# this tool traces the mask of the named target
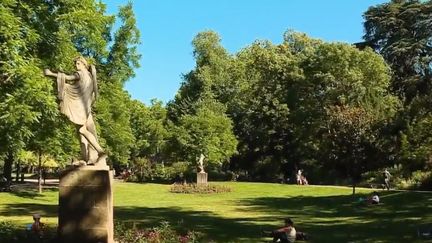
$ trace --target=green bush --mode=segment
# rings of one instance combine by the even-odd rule
[[[123,223],[116,223],[115,228],[115,238],[118,243],[167,243],[178,242],[182,243],[197,242],[202,238],[202,234],[198,232],[187,230],[180,226],[178,231],[167,222],[163,222],[160,226],[149,229],[138,229],[127,224]],[[40,238],[28,230],[23,226],[17,225],[7,222],[0,221],[0,243],[59,243],[56,238],[56,233],[55,228],[45,227],[43,237]]]
[[[150,163],[152,162],[145,158],[137,158],[133,161],[131,175],[127,179],[127,181],[136,182],[168,182],[172,183],[179,177],[190,180],[192,177],[192,173],[193,169],[190,163],[186,162],[176,162],[169,166],[161,164]]]
[[[170,192],[174,193],[199,194],[205,194],[218,193],[231,192],[231,188],[230,188],[226,186],[207,184],[208,185],[187,184],[173,184],[170,189]]]
[[[403,189],[413,189],[428,190],[432,190],[432,172],[430,171],[422,171],[418,170],[420,171],[414,171],[408,178],[397,181],[397,187]]]
[[[181,226],[183,232],[179,232],[167,222],[162,222],[159,227],[155,227],[151,229],[139,229],[129,224],[121,223],[116,224],[115,229],[115,237],[118,243],[162,243],[167,242],[171,243],[176,242],[184,243],[191,242],[198,242],[203,235],[199,233],[194,231],[185,231]]]
[[[165,179],[169,180],[173,180],[177,177],[180,176],[182,177],[186,175],[190,171],[192,171],[191,164],[187,162],[176,162],[169,166],[165,166],[165,173],[164,175]]]
[[[138,182],[150,181],[152,179],[153,173],[153,169],[151,163],[148,159],[139,157],[133,160],[131,168],[131,174],[128,178],[127,180],[129,181]]]
[[[56,242],[54,236],[55,238],[55,229],[50,227],[45,226],[44,228],[42,238],[36,235],[30,231],[26,230],[25,225],[16,225],[8,222],[0,221],[0,242],[15,243],[41,243]]]
[[[389,171],[392,175],[390,182],[392,188],[409,190],[409,189],[432,190],[432,171],[422,171],[418,170],[411,173],[407,172],[401,165],[396,165],[389,169]],[[362,180],[359,186],[367,187],[374,186],[372,185],[379,187],[384,184],[383,169],[378,171],[371,171],[367,172],[362,175]]]

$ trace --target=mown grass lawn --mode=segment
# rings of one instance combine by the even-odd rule
[[[218,183],[232,188],[232,192],[227,193],[206,195],[190,194],[175,194],[169,192],[170,185],[152,184],[140,184],[116,182],[114,191],[115,221],[132,222],[138,226],[149,227],[157,226],[163,221],[168,221],[173,226],[191,229],[202,232],[207,240],[219,242],[264,242],[266,238],[261,238],[260,231],[274,228],[281,225],[283,217],[292,217],[298,230],[309,233],[312,242],[420,242],[416,235],[418,226],[432,223],[432,193],[390,191],[381,193],[382,206],[357,207],[354,202],[363,194],[372,192],[366,189],[358,190],[359,194],[352,196],[350,188],[336,187],[304,186],[258,183],[248,183],[232,182]],[[36,212],[44,215],[43,221],[53,225],[57,223],[57,209],[58,191],[52,190],[39,195],[28,191],[9,193],[0,193],[0,221],[10,221],[23,225],[31,222],[31,215]]]

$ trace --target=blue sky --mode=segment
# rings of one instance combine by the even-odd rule
[[[275,44],[280,43],[284,32],[289,29],[305,33],[312,37],[330,41],[339,41],[351,43],[361,41],[363,33],[363,21],[362,14],[371,6],[389,1],[379,0],[211,0],[138,0],[133,1],[138,27],[141,33],[141,44],[138,51],[142,54],[141,66],[136,72],[136,77],[127,82],[126,88],[133,98],[149,104],[151,99],[156,98],[166,103],[174,97],[182,81],[181,75],[193,69],[195,64],[192,54],[191,42],[197,33],[206,30],[216,31],[221,37],[223,46],[233,54],[258,39],[263,40],[269,40]],[[128,0],[102,0],[107,6],[107,13],[116,14],[119,6],[126,4]]]

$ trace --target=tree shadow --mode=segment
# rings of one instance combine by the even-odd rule
[[[31,217],[34,213],[38,213],[42,215],[44,217],[57,217],[58,209],[58,205],[43,204],[29,203],[19,203],[15,204],[6,204],[3,210],[0,210],[0,215],[8,217],[9,216],[15,217],[20,216],[27,216]]]
[[[38,193],[37,189],[33,188],[29,188],[25,187],[27,188],[14,188],[10,193],[18,197],[32,199],[38,198],[42,198],[46,195],[40,194]],[[43,190],[44,192],[51,191],[58,191],[58,188],[44,188]]]
[[[204,234],[205,242],[263,242],[264,238],[261,238],[261,231],[265,229],[273,229],[274,226],[264,222],[275,221],[272,217],[246,218],[224,218],[210,212],[204,211],[189,211],[178,208],[158,208],[136,207],[115,207],[114,214],[115,221],[128,222],[132,222],[139,227],[147,228],[157,226],[163,221],[167,221],[174,227],[181,231],[192,230],[200,232]],[[255,223],[260,221],[260,224]]]
[[[419,241],[416,235],[418,228],[426,223],[432,222],[432,209],[430,201],[432,194],[409,192],[385,192],[381,194],[382,205],[361,206],[356,202],[360,196],[366,196],[359,194],[355,196],[349,195],[328,196],[320,197],[301,196],[295,197],[266,197],[245,199],[240,201],[239,204],[247,206],[247,210],[262,212],[270,214],[291,217],[296,223],[298,230],[305,231],[311,235],[312,242],[412,242]]]
[[[245,210],[250,215],[255,212],[257,216],[237,218],[227,218],[209,211],[200,211],[186,210],[180,207],[158,208],[127,206],[115,207],[114,216],[115,222],[128,222],[140,227],[150,228],[159,225],[162,221],[166,221],[183,232],[187,229],[202,232],[205,238],[205,242],[212,240],[216,242],[262,242],[271,240],[260,237],[261,230],[273,229],[275,224],[282,224],[284,217],[291,217],[294,221],[298,230],[309,233],[311,237],[310,242],[425,242],[416,237],[417,229],[423,225],[430,225],[432,221],[432,194],[409,192],[385,192],[380,194],[383,204],[375,206],[358,206],[355,201],[362,195],[316,196],[277,197],[246,198],[236,201],[238,211]],[[0,212],[1,216],[29,216],[36,212],[40,213],[48,217],[57,217],[58,205],[27,203],[17,203],[15,204],[6,204]]]

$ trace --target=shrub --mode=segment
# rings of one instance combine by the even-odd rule
[[[181,243],[194,242],[199,242],[203,234],[193,231],[187,231],[179,233],[167,222],[162,222],[160,226],[149,229],[138,229],[129,225],[124,223],[120,223],[116,224],[115,229],[115,237],[118,243],[161,243],[165,242],[170,243],[177,242]]]
[[[178,232],[167,222],[162,222],[161,226],[148,229],[137,229],[128,224],[118,223],[115,226],[115,237],[118,243],[170,243],[177,242],[181,243],[198,242],[202,238],[202,234],[198,232],[183,229]],[[26,230],[24,226],[12,224],[12,223],[0,221],[0,243],[36,243],[40,242],[47,243],[58,243],[56,237],[55,228],[46,227],[44,231],[43,238],[39,239],[35,234]]]
[[[185,177],[187,176],[189,171],[192,171],[191,166],[191,164],[187,162],[175,162],[170,166],[166,166],[165,169],[165,177],[166,179],[171,181],[176,179],[176,177]]]
[[[148,159],[140,157],[133,160],[131,168],[131,174],[127,179],[127,181],[140,182],[148,181],[152,179],[153,175],[153,170],[151,162]]]
[[[397,186],[402,189],[412,189],[431,190],[432,188],[432,172],[430,171],[414,171],[410,176],[409,178],[404,179],[400,180],[397,182]]]
[[[27,230],[24,225],[16,225],[8,222],[0,221],[0,242],[15,243],[24,243],[47,242],[55,242],[55,229],[47,226],[44,227],[42,241],[38,236]]]
[[[169,166],[158,163],[153,163],[145,158],[136,158],[132,164],[131,171],[131,175],[127,179],[127,181],[134,182],[155,182],[164,183],[168,182],[172,183],[180,177],[186,180],[191,180],[193,177],[193,170],[191,164],[187,162],[176,162]]]
[[[225,186],[209,184],[205,185],[191,184],[173,184],[170,189],[170,192],[174,193],[178,193],[195,194],[195,193],[200,194],[207,194],[216,193],[231,192],[231,188]]]

